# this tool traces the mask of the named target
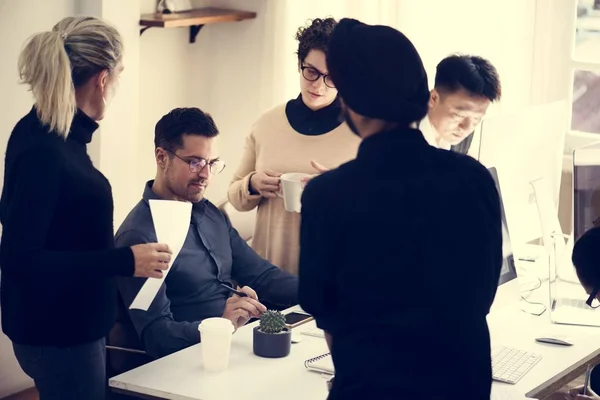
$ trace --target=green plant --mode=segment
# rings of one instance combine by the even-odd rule
[[[264,312],[260,319],[260,323],[259,328],[261,332],[267,333],[274,334],[282,332],[286,327],[285,316],[281,312],[274,310],[268,310]]]

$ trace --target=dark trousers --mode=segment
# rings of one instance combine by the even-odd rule
[[[597,393],[600,393],[600,364],[592,369],[590,376],[590,381],[589,383],[592,390]]]
[[[105,362],[106,358],[105,338],[96,341],[66,348],[32,346],[13,344],[15,355],[23,371],[34,380],[37,389],[40,395],[40,400],[105,400],[106,382]]]

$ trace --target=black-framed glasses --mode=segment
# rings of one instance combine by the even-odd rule
[[[173,155],[178,158],[189,166],[190,172],[195,173],[200,173],[208,164],[210,173],[214,175],[218,174],[224,170],[226,165],[225,162],[219,159],[211,160],[207,160],[200,158],[185,159],[181,157],[173,152],[165,149],[169,153]]]
[[[586,305],[594,309],[600,307],[600,303],[597,299],[598,292],[600,291],[600,288],[595,288],[591,293],[586,302]]]
[[[302,74],[305,79],[312,82],[316,81],[322,77],[324,82],[327,87],[331,88],[335,88],[335,86],[329,75],[321,73],[320,71],[313,67],[303,65],[301,68]]]

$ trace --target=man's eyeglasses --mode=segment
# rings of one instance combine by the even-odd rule
[[[600,307],[600,303],[597,299],[598,292],[600,291],[600,288],[595,288],[591,293],[589,297],[586,302],[587,305],[591,308],[595,309],[599,307]]]
[[[303,65],[301,68],[302,74],[305,79],[312,82],[316,81],[320,78],[323,77],[324,82],[327,87],[331,88],[335,88],[335,86],[330,77],[330,76],[322,73],[313,67]]]
[[[214,175],[218,174],[223,171],[226,165],[224,161],[217,159],[210,161],[200,158],[185,159],[179,156],[173,152],[165,149],[169,153],[173,155],[189,165],[190,172],[195,173],[200,173],[208,164],[210,173]]]

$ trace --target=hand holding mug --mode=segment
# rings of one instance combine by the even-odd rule
[[[283,174],[270,170],[266,170],[262,171],[259,171],[253,174],[250,179],[250,190],[261,195],[262,197],[269,198],[276,198],[277,194],[276,193],[280,191],[280,179],[279,177]]]

